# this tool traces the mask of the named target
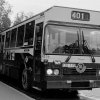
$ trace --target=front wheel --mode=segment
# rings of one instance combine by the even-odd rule
[[[27,90],[31,88],[31,76],[30,72],[26,69],[24,69],[22,73],[22,86],[24,90]]]

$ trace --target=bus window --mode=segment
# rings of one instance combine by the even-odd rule
[[[0,37],[0,51],[1,53],[2,42],[1,38],[2,36],[1,34]]]
[[[24,31],[24,25],[21,25],[23,26],[18,27],[18,31],[17,38],[17,46],[22,46],[23,44]]]
[[[11,31],[7,31],[9,32],[6,32],[6,39],[5,44],[5,48],[9,48],[10,42],[10,37]]]
[[[16,39],[17,28],[15,29],[13,29],[11,35],[11,40],[10,47],[15,47]]]
[[[2,35],[0,35],[0,45],[2,41],[2,39],[1,41]]]
[[[0,35],[0,44],[1,42],[1,36],[3,35]]]
[[[32,21],[26,24],[26,29],[25,38],[24,42],[27,42],[27,45],[32,45],[33,43],[33,39],[34,31],[34,27],[35,21]]]
[[[4,46],[5,35],[2,35],[2,50]]]
[[[36,50],[41,50],[42,41],[42,37],[43,27],[43,22],[39,23],[36,25],[36,34],[35,32],[36,36]]]

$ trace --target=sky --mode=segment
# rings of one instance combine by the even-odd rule
[[[31,13],[35,14],[34,15],[39,13],[53,6],[60,6],[69,7],[78,8],[92,10],[100,11],[100,0],[4,0],[7,1],[11,6],[12,10],[11,17],[11,18],[13,21],[16,15],[16,13],[23,12],[26,14],[31,12]]]

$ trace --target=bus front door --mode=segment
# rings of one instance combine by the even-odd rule
[[[34,57],[34,61],[35,69],[34,67],[35,72],[34,74],[35,80],[35,81],[40,83],[41,79],[41,50],[42,40],[43,26],[43,22],[38,23],[36,24],[35,33],[35,44]]]

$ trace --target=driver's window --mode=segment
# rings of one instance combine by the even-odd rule
[[[72,27],[60,26],[52,25],[48,25],[46,28],[46,33],[45,37],[46,35],[45,39],[46,37],[46,43],[45,41],[46,45],[46,53],[65,53],[63,52],[63,48],[66,44],[66,48],[68,45],[70,47],[75,44],[78,39],[78,33],[79,29],[77,28]]]

